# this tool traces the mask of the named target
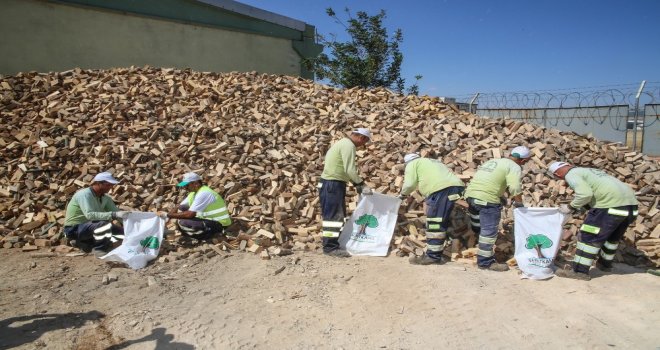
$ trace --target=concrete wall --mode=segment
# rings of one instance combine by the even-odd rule
[[[300,56],[293,50],[291,40],[216,28],[195,25],[116,12],[34,0],[2,0],[0,15],[0,74],[9,75],[24,71],[64,71],[75,67],[88,68],[105,68],[149,65],[159,67],[191,68],[195,70],[220,72],[235,71],[254,71],[277,74],[301,75]]]

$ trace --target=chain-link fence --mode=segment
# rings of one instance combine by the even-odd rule
[[[614,88],[576,91],[565,89],[551,91],[490,93],[481,93],[457,97],[459,107],[484,117],[517,119],[549,128],[575,132],[579,134],[590,134],[598,139],[626,144],[633,149],[655,156],[660,156],[660,82],[650,82],[645,84],[626,84],[618,85]]]

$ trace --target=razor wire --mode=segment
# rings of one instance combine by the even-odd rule
[[[519,119],[551,127],[563,126],[570,127],[573,123],[607,125],[616,131],[625,131],[629,120],[635,109],[638,82],[629,84],[618,84],[619,88],[614,88],[582,91],[565,89],[531,91],[483,93],[459,96],[455,99],[462,104],[476,106],[476,114],[500,118]],[[648,82],[640,97],[640,119],[639,126],[648,127],[656,123],[660,123],[660,82]]]

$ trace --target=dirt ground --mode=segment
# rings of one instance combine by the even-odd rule
[[[140,271],[111,266],[91,256],[35,258],[26,253],[0,250],[0,348],[25,349],[453,349],[657,349],[660,345],[660,278],[626,265],[617,265],[613,274],[594,272],[595,278],[588,282],[556,278],[546,281],[521,280],[515,270],[502,273],[482,271],[471,265],[454,263],[438,266],[412,266],[403,258],[354,257],[347,259],[330,258],[314,252],[301,252],[265,261],[250,253],[235,253],[153,264]],[[104,277],[111,282],[103,285]]]

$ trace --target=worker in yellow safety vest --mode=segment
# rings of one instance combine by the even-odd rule
[[[171,211],[167,214],[168,218],[178,219],[177,225],[181,233],[185,236],[197,239],[207,239],[216,234],[222,234],[226,228],[232,223],[228,209],[223,198],[217,193],[207,186],[203,184],[201,177],[197,174],[193,172],[185,173],[183,180],[176,186],[183,187],[190,192],[187,196],[180,204],[178,208]]]

